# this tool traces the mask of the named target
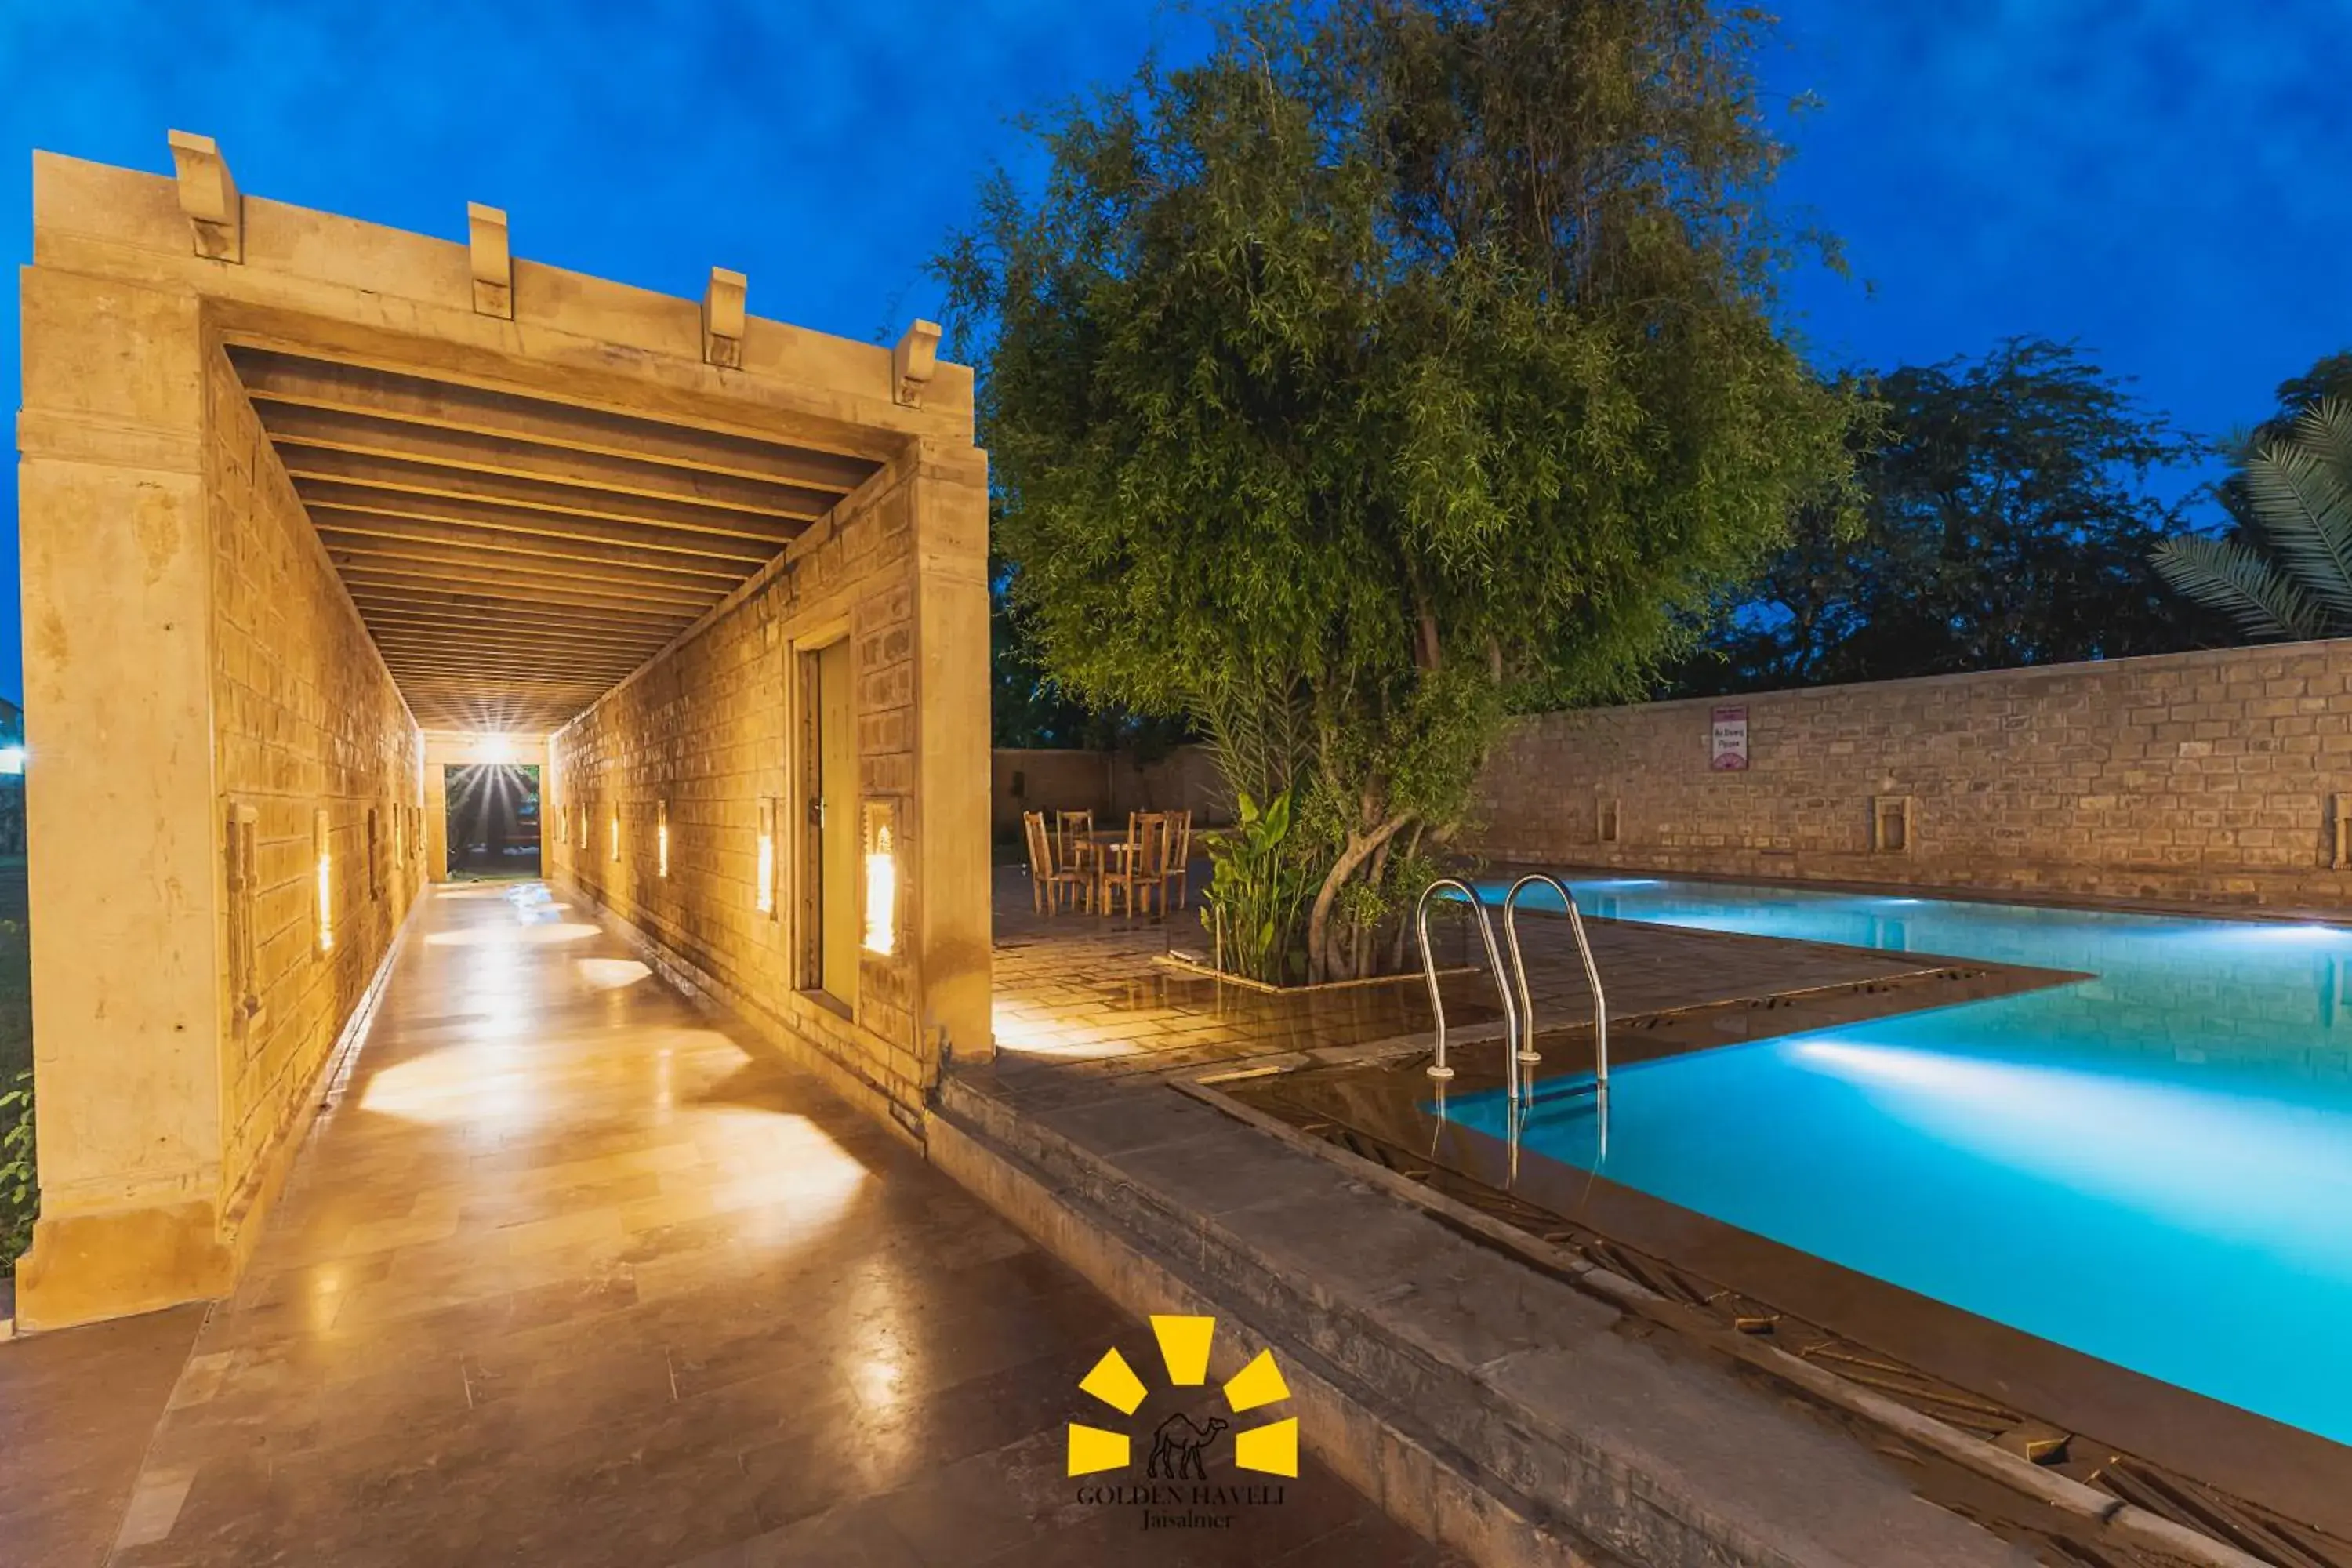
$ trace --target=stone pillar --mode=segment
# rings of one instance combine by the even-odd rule
[[[446,769],[449,760],[437,749],[436,738],[428,735],[425,750],[423,811],[425,821],[425,872],[429,880],[436,883],[446,882],[450,874],[446,829]]]
[[[42,1210],[31,1251],[19,1264],[17,1313],[25,1327],[44,1330],[220,1294],[233,1282],[232,1245],[223,1210],[221,1001],[223,888],[213,806],[211,560],[203,455],[203,330],[198,299],[186,288],[137,286],[43,264],[22,273],[24,405],[18,436],[28,771],[27,805],[32,981]]]
[[[914,933],[922,997],[920,1022],[926,1049],[944,1035],[954,1060],[986,1061],[994,1056],[991,1015],[991,698],[987,660],[990,608],[986,570],[988,509],[985,453],[968,447],[951,448],[926,441],[914,483],[916,619],[919,658],[916,881],[919,889]]]

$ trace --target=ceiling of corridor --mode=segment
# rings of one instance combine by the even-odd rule
[[[235,347],[229,353],[275,449],[418,721],[430,729],[550,731],[574,716],[782,552],[788,542],[877,470],[875,461],[345,363]]]

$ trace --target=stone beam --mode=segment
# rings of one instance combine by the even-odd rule
[[[919,318],[892,350],[893,397],[899,405],[920,408],[926,388],[935,376],[938,364],[937,351],[942,336],[942,329],[937,324]]]
[[[512,269],[507,215],[503,210],[476,203],[468,203],[469,258],[474,309],[479,314],[511,320],[512,316]]]
[[[175,167],[178,202],[193,230],[195,255],[235,264],[244,262],[243,201],[214,138],[172,130],[167,138]]]
[[[707,287],[702,310],[704,358],[709,363],[726,368],[740,368],[742,362],[742,342],[746,323],[747,279],[742,273],[713,266]]]

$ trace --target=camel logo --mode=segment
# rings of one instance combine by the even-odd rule
[[[1203,1453],[1229,1424],[1222,1417],[1211,1417],[1203,1426],[1181,1412],[1167,1418],[1153,1433],[1146,1475],[1161,1479],[1206,1479]],[[1216,1321],[1208,1316],[1155,1315],[1150,1320],[1171,1387],[1204,1386]],[[1297,1418],[1286,1418],[1234,1431],[1234,1461],[1242,1469],[1294,1479],[1298,1475]],[[1074,1422],[1067,1428],[1068,1475],[1074,1477],[1128,1468],[1133,1458],[1129,1434]],[[1270,1351],[1262,1351],[1221,1387],[1228,1409],[1236,1415],[1289,1398],[1289,1389]],[[1082,1391],[1124,1415],[1133,1415],[1147,1396],[1147,1386],[1115,1347],[1101,1358],[1079,1385]]]
[[[1173,1414],[1158,1428],[1147,1467],[1148,1477],[1172,1479],[1206,1479],[1202,1456],[1204,1449],[1228,1424],[1221,1418],[1212,1418],[1204,1428],[1196,1425],[1184,1414]]]

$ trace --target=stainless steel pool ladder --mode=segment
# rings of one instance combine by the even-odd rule
[[[1427,1074],[1442,1082],[1454,1077],[1454,1069],[1446,1061],[1447,1029],[1435,959],[1429,940],[1428,919],[1431,902],[1441,891],[1450,889],[1459,893],[1471,908],[1502,1003],[1506,1019],[1507,1086],[1509,1099],[1516,1103],[1520,1095],[1519,1054],[1507,1045],[1519,1039],[1518,1010],[1507,982],[1485,902],[1475,888],[1465,881],[1449,877],[1436,879],[1425,889],[1417,904],[1415,920],[1422,960],[1435,1023],[1434,1058]]]
[[[1541,1060],[1535,1047],[1537,1026],[1522,952],[1516,934],[1516,906],[1522,892],[1532,884],[1549,885],[1560,898],[1594,1002],[1595,1096],[1605,1105],[1609,1088],[1607,1008],[1601,979],[1574,896],[1562,880],[1543,873],[1529,873],[1513,883],[1502,905],[1509,965],[1507,981],[1483,898],[1473,885],[1455,878],[1439,878],[1427,886],[1418,901],[1415,918],[1422,961],[1435,1024],[1434,1057],[1427,1074],[1444,1082],[1454,1075],[1447,1060],[1447,1031],[1435,958],[1429,941],[1428,918],[1432,900],[1443,891],[1453,889],[1470,906],[1503,1004],[1506,1027],[1507,1092],[1511,1101],[1520,1100],[1523,1069]]]
[[[1517,994],[1517,1022],[1521,1033],[1517,1061],[1531,1066],[1541,1059],[1535,1048],[1537,1029],[1525,964],[1516,932],[1516,906],[1522,892],[1531,885],[1549,885],[1560,898],[1593,1002],[1595,1095],[1605,1101],[1609,1089],[1608,1014],[1600,975],[1575,898],[1563,880],[1540,871],[1522,876],[1509,888],[1503,903],[1504,928],[1514,984]]]

